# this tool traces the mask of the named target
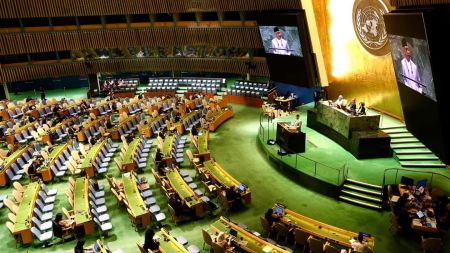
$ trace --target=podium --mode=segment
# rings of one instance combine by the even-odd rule
[[[279,122],[277,125],[277,130],[276,141],[279,146],[290,153],[305,153],[305,141],[306,137],[304,133],[300,131],[296,128],[289,127],[290,124],[286,122]]]

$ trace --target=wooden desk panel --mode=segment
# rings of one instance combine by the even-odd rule
[[[40,189],[40,183],[34,182],[28,185],[25,190],[22,201],[18,207],[18,211],[16,215],[16,222],[14,225],[14,230],[13,235],[19,235],[23,244],[28,244],[33,242],[33,236],[31,230],[33,223],[31,219],[33,217],[36,198],[38,197],[38,193]]]

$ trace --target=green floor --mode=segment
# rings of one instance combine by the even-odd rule
[[[319,221],[356,232],[361,231],[370,233],[376,237],[375,252],[421,252],[420,243],[416,240],[399,236],[393,236],[389,230],[389,213],[376,211],[348,204],[326,196],[321,195],[303,187],[274,168],[257,146],[260,109],[234,105],[235,115],[232,119],[220,126],[217,132],[210,135],[210,148],[213,156],[229,173],[239,180],[247,184],[252,190],[252,204],[240,212],[226,214],[231,218],[247,225],[252,229],[262,232],[258,217],[263,215],[266,209],[277,202],[284,203],[289,208]],[[309,130],[304,128],[311,141],[315,146],[308,147],[308,155],[330,166],[337,166],[348,162],[351,176],[370,179],[378,175],[385,166],[398,166],[393,159],[382,159],[358,161],[351,157],[348,153],[325,137],[321,137]],[[105,240],[112,250],[121,248],[126,252],[139,252],[134,242],[143,240],[143,232],[134,232],[125,209],[116,208],[116,202],[108,187],[105,179],[99,181],[107,187],[106,196],[108,210],[113,226],[113,232]],[[203,243],[201,232],[201,228],[205,228],[217,218],[206,218],[176,226],[171,221],[166,207],[162,210],[168,218],[167,224],[173,235],[184,235],[190,243],[195,244],[201,248]],[[0,229],[0,239],[3,243],[2,252],[24,252],[28,250],[32,252],[72,252],[76,241],[70,241],[44,249],[40,247],[36,239],[34,245],[25,248],[15,249],[15,242],[6,227],[2,225]],[[50,187],[55,187],[59,190],[54,214],[63,207],[69,208],[69,204],[64,192],[68,185],[67,178],[62,182],[50,184]],[[154,184],[154,180],[148,167],[142,175],[148,178],[152,185],[152,189],[157,198],[157,203],[162,207],[166,206],[166,202]],[[8,210],[4,207],[0,212],[0,224],[5,224]],[[119,172],[115,165],[111,165],[108,172],[111,176],[119,177]],[[6,194],[11,195],[12,189],[7,187],[0,189],[0,194]],[[98,233],[87,237],[87,245],[98,237]],[[444,252],[450,252],[447,238]],[[186,167],[190,173],[194,174],[194,169]]]

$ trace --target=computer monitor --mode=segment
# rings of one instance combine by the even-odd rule
[[[276,206],[275,209],[275,213],[277,214],[281,214],[279,215],[283,214],[283,207],[279,206]]]
[[[359,232],[359,235],[365,237],[371,237],[371,234],[363,232]]]
[[[246,190],[246,185],[242,183],[238,186],[238,188],[240,192],[245,192]]]
[[[101,252],[100,246],[99,246],[97,242],[94,242],[93,247],[94,252]]]
[[[229,234],[235,237],[237,237],[237,231],[233,229],[230,229],[230,230]]]
[[[403,176],[402,176],[401,180],[401,184],[404,184],[409,186],[413,186],[414,184],[414,179]]]
[[[427,179],[423,179],[421,180],[420,180],[417,182],[416,189],[420,189],[420,187],[426,188],[427,183]]]

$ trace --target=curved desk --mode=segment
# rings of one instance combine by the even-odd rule
[[[76,179],[75,183],[74,192],[74,206],[73,208],[75,216],[75,229],[77,233],[84,234],[90,234],[94,233],[94,224],[91,215],[89,204],[89,180],[83,177],[81,177]]]
[[[169,182],[172,187],[177,193],[181,199],[185,201],[187,206],[190,208],[195,210],[195,213],[196,217],[201,217],[203,213],[203,203],[201,199],[200,199],[183,179],[177,170],[173,170],[166,173],[166,176],[169,181]]]
[[[134,154],[140,141],[140,138],[136,138],[128,145],[128,149],[127,149],[122,162],[122,171],[126,171],[131,172],[129,171],[134,171],[135,165],[133,158],[134,158]]]
[[[234,178],[223,169],[217,162],[212,162],[211,160],[209,161],[204,162],[204,168],[209,172],[213,179],[216,184],[222,185],[228,189],[232,186],[238,187],[241,183]],[[251,203],[251,192],[250,188],[247,187],[245,191],[246,192],[241,192],[241,195],[245,202],[247,204]]]
[[[310,234],[314,236],[339,245],[347,248],[351,248],[351,244],[350,240],[358,237],[358,233],[357,233],[332,226],[312,219],[285,208],[283,208],[283,215],[280,221],[289,227],[296,227],[300,228]],[[373,249],[374,245],[375,237],[364,237],[367,241],[369,248]]]
[[[148,209],[141,196],[137,186],[136,180],[134,175],[130,173],[125,173],[122,175],[122,179],[125,197],[127,200],[129,205],[128,207],[131,212],[130,215],[133,217],[134,223],[140,226],[145,226],[150,224],[151,218],[150,213]]]
[[[48,165],[40,168],[37,172],[41,174],[44,182],[48,182],[52,180],[53,176],[52,172],[50,168],[51,166],[55,164],[56,159],[61,155],[63,151],[67,149],[70,144],[71,146],[71,141],[69,141],[65,143],[66,144],[56,146],[51,152],[48,157]]]
[[[21,157],[23,153],[27,152],[28,148],[29,148],[33,145],[28,145],[23,148],[15,151],[14,153],[7,157],[5,159],[3,162],[3,169],[0,170],[0,186],[5,186],[9,180],[9,179],[6,174],[6,170],[9,170],[12,164],[17,161],[17,159]]]
[[[38,193],[40,189],[40,183],[34,182],[29,184],[23,194],[23,198],[21,202],[18,207],[18,211],[16,215],[16,221],[14,225],[14,230],[13,234],[19,236],[23,244],[28,244],[33,242],[33,236],[31,230],[33,223],[31,219],[33,216],[33,210],[35,206],[35,202],[38,196]]]
[[[272,244],[261,237],[256,235],[244,228],[238,225],[234,222],[221,216],[219,220],[210,225],[211,236],[215,237],[217,233],[223,233],[229,235],[231,229],[237,232],[237,236],[233,239],[234,243],[239,245],[245,252],[258,253],[276,252],[285,253],[291,252],[284,249],[279,246]]]
[[[172,236],[169,233],[166,229],[162,228],[160,233],[162,238],[160,239],[163,239],[159,241],[160,245],[159,246],[159,250],[163,253],[169,253],[178,252],[185,253],[189,253],[189,251],[182,245]]]
[[[88,177],[93,177],[94,175],[93,163],[103,147],[106,143],[106,140],[104,140],[99,143],[96,144],[92,147],[91,148],[84,159],[80,169],[85,172]]]
[[[234,115],[233,109],[231,108],[227,108],[218,115],[215,115],[213,121],[209,123],[209,130],[213,132],[224,122],[229,119]]]

